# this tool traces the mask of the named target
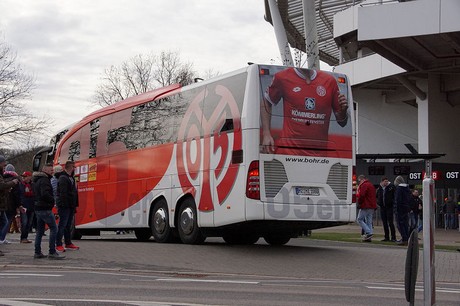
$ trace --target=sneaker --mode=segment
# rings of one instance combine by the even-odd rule
[[[55,248],[57,252],[61,252],[59,253],[65,252],[65,248],[61,245],[62,246],[56,246],[56,248]]]
[[[57,253],[52,253],[48,254],[48,259],[54,259],[58,260],[66,258],[65,257],[65,255],[62,255],[56,252]]]
[[[34,255],[34,259],[40,259],[45,257],[45,255],[41,253],[37,253],[35,254]]]
[[[373,234],[367,234],[366,237],[366,239],[371,239],[373,236]]]
[[[26,239],[24,239],[19,242],[21,243],[30,243],[33,241]]]
[[[72,243],[70,244],[66,244],[65,247],[66,251],[67,249],[70,250],[79,250],[79,247],[75,245]]]
[[[1,239],[0,244],[11,244],[11,242],[5,239],[3,240],[2,241]]]

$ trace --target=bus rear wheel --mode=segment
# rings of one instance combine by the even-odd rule
[[[284,245],[289,242],[291,238],[289,235],[283,234],[272,234],[264,236],[264,239],[268,244],[273,245]]]
[[[200,244],[204,242],[205,238],[198,226],[197,217],[197,212],[195,203],[193,199],[189,198],[185,199],[180,209],[178,218],[178,230],[181,241],[185,244]]]
[[[165,199],[159,199],[154,205],[153,212],[152,212],[150,225],[151,227],[151,231],[156,242],[163,243],[169,242],[173,240],[173,232],[170,226],[169,221],[169,216],[167,203]]]

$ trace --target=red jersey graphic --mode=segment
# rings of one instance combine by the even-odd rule
[[[308,146],[323,146],[322,142],[328,140],[329,123],[332,110],[336,112],[340,111],[340,107],[338,99],[339,90],[335,78],[326,72],[318,71],[312,71],[311,81],[308,83],[306,78],[302,72],[295,68],[289,68],[275,74],[272,83],[267,89],[265,93],[265,97],[268,102],[274,105],[283,100],[283,129],[280,135],[280,139],[275,140],[277,145],[282,147],[303,146],[301,139],[305,140],[310,139],[319,140],[316,145],[309,142]]]

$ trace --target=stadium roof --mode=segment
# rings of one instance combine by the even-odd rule
[[[318,43],[320,60],[334,67],[339,64],[339,50],[333,36],[333,17],[336,13],[362,2],[362,0],[315,0],[316,18],[318,37]],[[303,13],[303,0],[277,0],[278,7],[281,15],[288,39],[289,45],[306,53],[304,24]],[[265,19],[272,24],[271,15],[268,3],[268,0],[265,0]]]

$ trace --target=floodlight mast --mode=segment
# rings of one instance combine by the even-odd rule
[[[319,54],[318,37],[316,22],[315,0],[302,0],[303,7],[304,29],[305,35],[305,39],[307,59],[307,64],[309,69],[320,69]]]
[[[273,24],[274,29],[282,61],[283,61],[283,65],[288,66],[294,66],[294,61],[293,61],[286,33],[281,17],[278,7],[275,0],[268,0],[270,11],[271,17]]]

